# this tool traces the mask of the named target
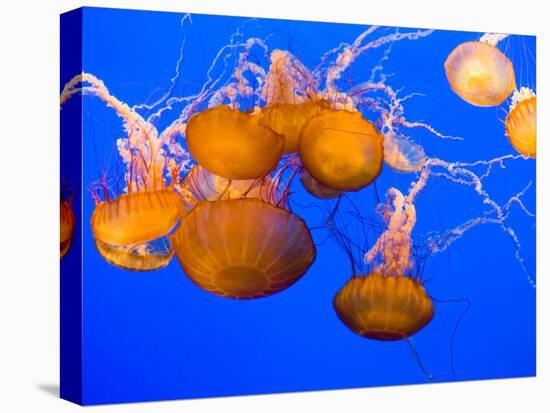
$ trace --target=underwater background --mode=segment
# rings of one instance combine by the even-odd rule
[[[83,395],[86,403],[102,403],[423,383],[428,382],[406,343],[365,340],[351,333],[338,319],[331,304],[334,295],[352,275],[348,256],[321,230],[311,231],[317,246],[317,259],[304,277],[288,289],[267,298],[240,301],[218,297],[201,290],[186,277],[175,259],[164,270],[136,273],[112,267],[96,251],[89,223],[94,204],[87,190],[108,165],[116,165],[116,139],[125,136],[119,118],[95,97],[83,96],[82,193],[75,196],[83,208],[82,222],[75,235],[82,238],[83,294]],[[535,291],[518,261],[514,244],[498,225],[479,225],[462,236],[447,251],[426,258],[422,276],[427,293],[438,300],[459,300],[455,303],[435,303],[435,318],[413,338],[423,364],[436,382],[453,380],[452,364],[458,381],[535,375]],[[182,24],[182,14],[84,8],[82,70],[101,78],[116,97],[130,105],[143,103],[169,89],[181,51],[183,58],[172,94],[179,96],[196,93],[204,82],[213,59],[235,33],[264,38],[271,49],[289,50],[308,67],[315,66],[326,51],[356,38],[369,26],[198,15],[191,15],[192,24]],[[482,33],[437,30],[429,36],[413,41],[394,42],[383,69],[395,90],[421,94],[404,103],[408,120],[422,120],[444,133],[464,139],[460,140],[441,139],[417,128],[409,132],[414,141],[422,145],[427,155],[451,161],[485,160],[515,153],[504,134],[504,108],[481,108],[467,104],[450,89],[442,65],[452,49],[462,42],[479,39]],[[433,179],[416,201],[417,221],[412,240],[429,232],[450,229],[471,218],[483,215],[486,208],[472,190],[445,180]],[[532,182],[522,199],[529,210],[535,212],[535,160],[508,161],[504,168],[495,168],[484,184],[494,200],[504,203]],[[535,87],[535,37],[512,35],[503,42],[504,51],[514,64],[518,86]],[[398,173],[385,166],[375,183],[356,194],[363,216],[377,219],[375,207],[390,186],[406,192],[415,175]],[[535,279],[535,219],[513,207],[507,221],[521,241],[521,253]],[[318,227],[323,217],[316,200],[295,183],[291,200],[292,209],[312,228]],[[347,74],[356,83],[366,80],[383,55],[385,48],[362,55]],[[177,110],[158,121],[159,131],[177,118]],[[76,73],[67,73],[62,85]],[[76,247],[66,257],[79,254]],[[384,28],[389,34],[396,28]]]

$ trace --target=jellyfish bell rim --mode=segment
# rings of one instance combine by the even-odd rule
[[[232,108],[227,105],[218,105],[192,115],[187,123],[185,137],[190,154],[196,160],[198,164],[211,173],[227,179],[248,180],[262,178],[274,170],[284,154],[285,138],[273,130],[261,124],[258,115],[252,111],[247,112]],[[237,151],[239,142],[233,142],[233,147],[215,151],[216,158],[224,158],[224,162],[214,161],[212,145],[205,149],[201,149],[200,143],[202,134],[194,131],[200,128],[197,124],[201,117],[210,116],[216,111],[222,116],[233,116],[238,117],[237,122],[242,121],[247,128],[256,129],[252,142],[262,137],[265,145],[272,154],[267,156],[267,151],[263,148],[263,156],[268,158],[265,166],[250,168],[250,159],[246,159],[251,154]],[[252,132],[245,134],[240,134],[242,140],[251,136]],[[240,158],[238,163],[235,159],[230,165],[226,159]],[[246,171],[241,168],[243,164],[249,167]],[[225,140],[231,147],[231,142]]]
[[[119,246],[114,246],[94,238],[94,244],[99,255],[109,264],[117,268],[138,273],[160,270],[168,266],[172,259],[175,253],[174,249],[171,245],[166,253],[156,253],[145,255],[137,255],[125,250]],[[130,258],[138,258],[142,260],[141,266],[136,265],[124,264],[131,262]],[[150,257],[147,269],[143,267],[143,262],[147,262],[145,257]],[[157,263],[156,265],[151,265],[151,262],[156,259]],[[118,252],[122,253],[117,255]]]
[[[303,127],[300,133],[300,137],[298,147],[298,151],[304,169],[317,181],[323,185],[334,190],[344,192],[355,192],[359,191],[373,183],[379,177],[383,170],[384,162],[384,138],[381,132],[375,127],[373,123],[363,117],[359,111],[352,111],[344,109],[332,109],[325,110],[309,119],[307,123]],[[304,135],[308,126],[319,119],[324,116],[331,116],[343,113],[353,115],[369,125],[375,133],[367,136],[375,138],[378,142],[380,155],[377,169],[374,172],[372,179],[354,185],[348,184],[348,185],[329,182],[321,176],[311,167],[310,163],[309,156],[304,156],[305,146],[305,139]]]
[[[396,276],[387,276],[374,272],[364,275],[360,275],[347,280],[346,282],[335,294],[332,301],[333,307],[338,318],[347,329],[356,335],[365,338],[380,341],[397,341],[409,338],[421,331],[432,321],[435,314],[435,308],[431,299],[423,287],[421,280],[406,275]],[[353,316],[346,316],[345,312],[340,306],[340,300],[346,289],[350,289],[356,286],[352,284],[365,283],[374,278],[381,279],[385,281],[389,279],[406,279],[415,289],[423,299],[427,299],[429,303],[429,308],[428,317],[424,317],[421,323],[414,328],[408,331],[389,331],[389,329],[374,328],[370,329],[365,326],[356,329],[351,325],[354,321],[352,320]],[[357,288],[365,287],[363,285]]]
[[[184,206],[183,201],[178,193],[171,189],[164,188],[162,189],[154,189],[125,193],[113,199],[99,203],[95,207],[90,220],[93,237],[107,244],[114,246],[123,247],[134,244],[149,242],[167,235],[175,229],[180,221],[184,214]],[[160,194],[169,195],[170,207],[173,207],[172,212],[167,218],[165,208],[160,207],[158,213],[162,212],[166,222],[160,223],[158,219],[155,221],[159,224],[155,229],[149,226],[139,225],[134,222],[122,225],[118,228],[118,232],[115,236],[111,231],[115,228],[112,221],[117,220],[113,215],[112,208],[115,208],[115,214],[120,210],[120,205],[123,201],[129,205],[132,198],[141,197],[146,197],[153,194],[159,196]],[[135,229],[139,228],[138,235],[130,235],[125,233],[129,227]],[[138,220],[136,216],[128,221]],[[133,215],[130,212],[128,216]],[[135,207],[133,211],[135,215]]]
[[[500,50],[496,46],[486,42],[478,41],[468,41],[458,44],[449,54],[444,63],[445,72],[448,83],[455,94],[468,103],[474,106],[481,107],[491,107],[500,106],[510,95],[516,87],[515,72],[513,64],[509,58]],[[492,94],[484,94],[468,92],[457,87],[459,77],[452,75],[452,68],[459,66],[460,54],[470,46],[475,46],[476,48],[483,47],[495,54],[498,59],[505,65],[511,80],[507,86],[502,92],[498,94],[498,99]]]
[[[277,206],[257,198],[238,198],[240,199],[219,200],[211,201],[207,200],[199,202],[183,220],[182,225],[177,229],[172,238],[175,253],[185,276],[201,290],[219,297],[237,300],[246,300],[264,298],[278,294],[288,289],[300,280],[309,270],[317,258],[317,252],[313,238],[304,220],[299,216],[286,209]],[[234,206],[240,204],[239,211],[243,209],[245,205],[251,205],[255,204],[272,212],[286,215],[286,219],[290,218],[301,226],[302,234],[307,241],[305,259],[300,266],[300,271],[277,281],[272,278],[267,273],[262,273],[266,280],[267,284],[261,291],[238,293],[234,291],[228,291],[221,288],[217,279],[220,273],[242,265],[238,262],[212,269],[207,276],[194,274],[190,267],[181,249],[182,243],[187,242],[183,237],[191,233],[201,233],[194,227],[192,232],[188,227],[195,224],[186,224],[190,221],[205,208],[219,208],[228,204]],[[246,271],[257,269],[249,266]],[[278,234],[280,238],[284,238],[284,234]],[[262,267],[258,272],[265,271]],[[294,264],[300,261],[295,259]]]

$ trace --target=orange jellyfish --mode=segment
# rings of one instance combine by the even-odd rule
[[[495,45],[485,41],[463,42],[451,52],[444,64],[447,78],[453,91],[464,100],[475,106],[496,106],[501,104],[515,88],[515,75],[512,63]]]
[[[284,153],[296,152],[298,148],[300,133],[305,124],[313,117],[329,107],[329,102],[325,100],[312,100],[299,103],[278,103],[262,108],[259,115],[261,124],[271,129],[285,138]]]
[[[261,124],[274,131],[285,139],[284,153],[297,152],[298,144],[301,130],[309,119],[330,107],[330,102],[317,93],[313,77],[309,71],[297,58],[287,51],[275,50],[271,54],[271,62],[263,90],[266,105],[257,112]]]
[[[141,191],[124,194],[117,198],[97,205],[91,217],[91,225],[93,230],[94,238],[114,246],[123,246],[134,245],[156,239],[166,235],[177,223],[183,214],[183,207],[180,198],[173,190],[163,189]]]
[[[506,134],[511,144],[518,152],[527,157],[536,158],[536,97],[534,92],[527,88],[522,88],[518,91],[514,91],[511,104],[510,111],[505,120]]]
[[[95,242],[99,253],[111,264],[126,269],[138,271],[146,271],[163,268],[169,263],[173,255],[169,240],[163,240],[160,244],[161,248],[158,252],[153,250],[150,242],[167,237],[183,216],[183,204],[180,198],[173,190],[166,189],[133,192],[122,195],[116,199],[104,201],[97,204],[90,221]]]
[[[73,236],[75,224],[75,217],[72,208],[72,203],[70,199],[69,200],[61,201],[60,204],[60,258],[62,258],[66,255],[69,250],[73,240]]]
[[[285,142],[283,138],[272,130],[261,125],[257,116],[224,106],[218,106],[193,115],[187,124],[186,135],[188,148],[192,156],[203,167],[213,173],[225,178],[242,180],[255,179],[263,177],[275,168],[282,155]]]
[[[331,199],[336,198],[342,194],[342,191],[335,190],[322,184],[314,179],[307,171],[303,170],[300,176],[300,180],[307,192],[319,199]]]
[[[179,175],[179,167],[167,159],[158,137],[150,125],[142,124],[140,128],[136,125],[127,139],[118,142],[118,151],[127,164],[127,171],[125,175],[126,192],[116,198],[112,198],[104,180],[100,180],[97,188],[101,194],[91,192],[96,205],[91,217],[90,223],[97,250],[107,262],[120,268],[137,271],[148,271],[163,268],[168,264],[173,256],[173,252],[169,237],[184,215],[184,206],[180,197],[173,188]],[[166,184],[166,171],[172,175],[171,184]]]
[[[419,281],[406,276],[386,276],[376,273],[371,273],[366,276],[360,276],[350,279],[340,291],[335,295],[333,303],[336,312],[340,320],[352,331],[361,337],[384,341],[400,340],[410,337],[429,323],[435,313],[432,302]]]
[[[410,235],[416,221],[415,206],[397,190],[393,188],[389,190],[389,200],[381,214],[387,222],[387,229],[378,239],[375,244],[365,255],[364,259],[372,268],[368,275],[353,276],[335,296],[333,303],[336,312],[341,321],[353,332],[363,337],[377,340],[388,341],[406,339],[419,331],[430,322],[434,314],[434,307],[420,280],[409,275],[413,265],[411,258],[411,239]]]
[[[61,105],[78,92],[96,96],[116,112],[123,121],[123,126],[128,136],[117,140],[117,152],[127,168],[124,175],[125,187],[114,196],[107,184],[108,178],[105,176],[92,185],[90,192],[95,205],[90,221],[91,228],[97,250],[107,262],[118,267],[135,271],[148,271],[162,268],[168,264],[173,256],[173,251],[169,237],[179,222],[184,213],[183,202],[174,189],[182,171],[187,167],[188,154],[173,138],[171,129],[160,135],[152,123],[146,120],[132,108],[112,95],[103,82],[92,74],[82,73],[74,77],[65,86],[61,95]],[[90,86],[76,86],[85,83]]]
[[[264,200],[273,204],[277,204],[279,200],[283,200],[276,191],[277,179],[269,176],[260,179],[252,180],[233,180],[218,176],[197,165],[190,170],[178,187],[178,191],[184,203],[185,208],[189,213],[199,202],[206,201],[226,200],[244,198],[258,198]]]
[[[285,208],[279,207],[259,198],[245,197],[244,198],[201,202],[187,215],[183,219],[173,238],[173,243],[177,257],[186,275],[201,288],[216,295],[236,299],[250,299],[268,296],[284,290],[300,279],[314,261],[316,252],[309,230],[302,219]]]
[[[323,185],[338,191],[357,191],[373,182],[382,170],[382,163],[384,158],[383,137],[372,123],[364,119],[360,113],[343,110],[330,110],[313,117],[302,129],[299,145],[299,152],[304,167],[311,176]]]
[[[166,266],[171,260],[174,254],[174,250],[170,246],[167,241],[163,241],[167,243],[156,250],[150,243],[143,243],[132,246],[115,246],[96,239],[95,242],[96,247],[101,256],[110,264],[120,268],[135,271],[150,271],[160,269]]]

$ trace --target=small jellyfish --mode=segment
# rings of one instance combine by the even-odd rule
[[[268,296],[284,290],[300,279],[314,261],[316,252],[310,232],[301,218],[287,210],[256,198],[245,198],[232,200],[200,202],[183,220],[173,237],[173,244],[180,263],[186,275],[201,288],[216,295],[236,299],[250,299]]]
[[[317,100],[316,99],[297,104],[287,103],[279,103],[262,108],[259,114],[261,124],[271,129],[285,138],[284,153],[296,152],[298,148],[300,133],[305,124],[313,117],[319,114],[324,110],[329,108],[330,103],[325,100]]]
[[[386,135],[384,139],[384,160],[387,165],[391,167],[394,171],[406,173],[410,173],[420,170],[425,164],[427,159],[424,151],[422,147],[406,138],[400,138],[393,135]]]
[[[154,249],[152,243],[144,243],[133,246],[114,246],[95,238],[95,244],[98,251],[103,258],[110,264],[120,268],[135,271],[149,271],[161,269],[167,266],[173,257],[174,251],[167,242],[159,251]]]
[[[332,199],[336,198],[342,194],[342,191],[335,190],[322,184],[317,181],[306,171],[303,169],[300,175],[300,180],[307,192],[319,199]]]
[[[203,167],[213,173],[225,178],[242,180],[255,179],[263,177],[275,168],[282,155],[285,142],[283,138],[272,130],[261,125],[257,116],[224,106],[217,106],[192,116],[187,124],[186,137],[189,150],[194,159]]]
[[[536,96],[534,92],[527,88],[522,87],[519,91],[514,91],[510,108],[510,111],[505,120],[506,134],[511,144],[518,152],[527,157],[536,158]]]
[[[496,106],[501,104],[516,87],[514,68],[511,61],[494,45],[484,41],[474,41],[460,44],[450,54],[445,62],[445,69],[448,81],[453,91],[466,101],[475,106]]]
[[[60,201],[60,257],[61,259],[66,255],[69,250],[73,240],[73,236],[75,224],[75,217],[72,209],[72,205],[71,200]]]
[[[302,129],[299,145],[299,152],[304,167],[311,176],[323,185],[339,191],[357,191],[373,182],[381,172],[383,157],[383,137],[372,123],[364,119],[360,113],[343,110],[330,110],[313,117]]]
[[[334,297],[333,305],[339,318],[351,331],[365,338],[386,341],[399,340],[407,338],[419,331],[430,322],[434,314],[434,308],[431,300],[424,289],[420,281],[406,276],[386,276],[376,273],[371,273],[366,276],[360,276],[350,279]]]

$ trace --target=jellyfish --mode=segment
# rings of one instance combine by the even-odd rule
[[[383,157],[383,137],[373,124],[362,117],[361,113],[342,110],[326,111],[311,119],[302,130],[299,145],[299,152],[304,168],[312,177],[323,185],[339,191],[356,191],[365,187],[374,181],[381,172]]]
[[[419,145],[406,138],[399,138],[393,135],[389,134],[384,136],[384,162],[394,170],[398,172],[408,173],[418,171],[423,167],[427,160],[424,149]]]
[[[236,199],[200,202],[182,221],[173,238],[174,247],[181,266],[188,277],[202,289],[219,296],[236,299],[251,299],[269,296],[288,288],[302,277],[314,261],[316,252],[309,230],[303,220],[286,209],[280,208],[257,198]]]
[[[275,49],[270,56],[271,64],[268,72],[263,90],[265,102],[265,106],[258,112],[261,124],[273,130],[285,139],[284,153],[297,152],[300,133],[305,124],[314,116],[331,107],[331,103],[326,99],[317,95],[315,83],[312,75],[309,71],[297,58],[286,51]]]
[[[534,92],[527,88],[523,87],[518,90],[515,90],[512,96],[510,109],[505,121],[506,135],[514,148],[521,154],[527,157],[536,158],[536,96]]]
[[[247,197],[248,198],[258,198],[274,204],[283,200],[275,189],[277,186],[277,178],[269,176],[260,179],[252,180],[232,180],[218,176],[197,165],[192,168],[187,174],[183,180],[177,187],[180,195],[188,212],[192,210],[197,204],[203,201],[210,201],[236,199]]]
[[[129,246],[117,246],[107,243],[95,238],[95,245],[99,253],[108,263],[119,268],[134,271],[151,271],[163,268],[168,265],[174,255],[174,251],[168,242],[158,248],[154,248],[152,243],[145,243]]]
[[[70,199],[66,200],[61,200],[60,205],[60,257],[61,259],[66,255],[70,248],[72,244],[75,224],[75,218],[72,207],[72,203]]]
[[[364,260],[371,267],[369,274],[356,276],[354,269],[352,277],[334,297],[333,304],[339,318],[345,326],[361,337],[384,341],[391,341],[407,339],[425,327],[434,317],[434,309],[432,301],[426,292],[419,277],[413,277],[411,273],[413,266],[411,233],[416,221],[416,213],[414,204],[395,188],[389,188],[388,193],[388,200],[381,213],[386,223],[386,229],[380,236],[372,248],[365,253]]]
[[[199,113],[191,117],[187,125],[186,135],[188,148],[191,154],[202,167],[217,175],[230,179],[244,180],[262,178],[275,168],[282,155],[285,142],[283,138],[272,130],[261,125],[258,117],[226,106],[218,106]]]
[[[140,191],[124,194],[112,200],[100,202],[95,208],[90,221],[95,239],[114,246],[128,246],[154,240],[168,234],[176,225],[183,214],[183,208],[181,200],[173,190],[152,190]]]
[[[296,104],[286,103],[279,103],[264,107],[259,114],[261,124],[268,127],[285,138],[284,153],[291,153],[297,151],[301,131],[305,124],[313,117],[319,114],[324,110],[331,106],[326,100],[312,100]]]
[[[300,180],[306,191],[317,198],[322,199],[331,199],[339,197],[342,193],[341,191],[335,190],[322,184],[314,179],[306,170],[302,170],[302,172],[300,175]]]
[[[456,94],[469,103],[476,106],[496,106],[501,104],[512,92],[516,88],[514,66],[509,58],[500,51],[495,45],[507,35],[486,34],[477,41],[465,42],[456,47],[449,55],[444,65],[448,81],[452,89]]]
[[[434,316],[434,308],[431,300],[420,281],[407,276],[386,276],[374,272],[364,276],[358,276],[350,279],[334,297],[333,305],[340,320],[352,331],[361,337],[383,341],[392,341],[405,339],[412,336],[427,325]]]
[[[61,97],[62,105],[74,94],[80,92],[91,94],[100,98],[122,118],[128,137],[117,141],[117,148],[120,156],[127,167],[124,175],[126,187],[118,193],[109,188],[106,176],[91,185],[90,192],[95,205],[90,221],[94,241],[99,254],[109,263],[124,269],[139,271],[147,271],[163,268],[169,263],[173,255],[169,236],[179,222],[184,213],[183,201],[173,188],[180,174],[187,166],[185,154],[182,149],[158,134],[157,129],[126,104],[120,101],[110,93],[104,83],[91,74],[84,73],[74,77],[64,88]],[[76,85],[85,83],[91,85],[77,88]]]

